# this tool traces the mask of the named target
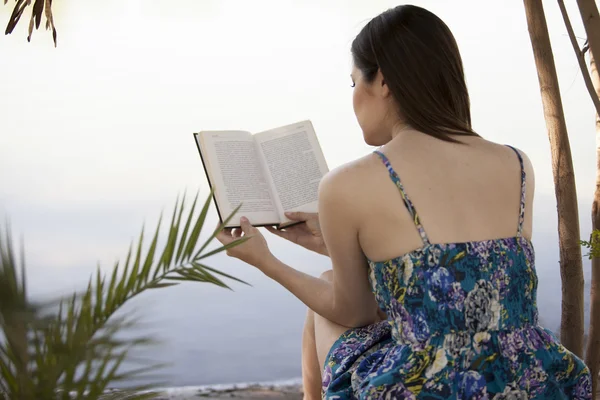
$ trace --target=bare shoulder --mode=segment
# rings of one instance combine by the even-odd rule
[[[333,169],[322,178],[319,188],[319,202],[324,201],[336,201],[343,198],[344,204],[348,204],[360,197],[360,193],[364,192],[369,182],[369,177],[372,177],[373,167],[375,164],[375,155],[370,154],[352,161]]]
[[[526,153],[520,149],[515,147],[513,147],[520,155],[523,161],[523,165],[525,173],[526,173],[527,181],[528,184],[534,185],[535,179],[534,169],[532,164],[531,161]]]
[[[338,189],[351,188],[357,186],[362,186],[363,182],[362,180],[368,177],[372,171],[374,161],[376,156],[370,154],[344,164],[331,170],[322,178],[320,186],[323,189],[333,188]]]
[[[516,163],[517,157],[515,151],[519,154],[522,160],[523,164],[523,168],[526,174],[526,182],[531,190],[534,186],[535,182],[534,169],[530,159],[526,153],[517,147],[513,146],[509,146],[502,144],[490,141],[484,140],[483,143],[484,148],[495,151],[496,153],[501,152],[504,156],[508,157],[509,162],[519,165]]]

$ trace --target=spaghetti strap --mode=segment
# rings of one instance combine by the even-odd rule
[[[505,145],[512,149],[516,153],[520,163],[521,171],[521,187],[520,206],[519,219],[518,224],[517,237],[521,237],[522,235],[524,220],[525,209],[526,189],[526,172],[525,172],[523,159],[519,151],[510,145]]]
[[[392,180],[398,188],[400,192],[406,207],[411,216],[424,244],[429,246],[430,242],[426,233],[422,225],[419,217],[415,208],[413,204],[409,198],[404,188],[398,175],[392,167],[388,159],[382,152],[378,151],[374,151],[381,159],[386,167]]]

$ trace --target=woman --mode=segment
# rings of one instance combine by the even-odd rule
[[[564,348],[550,332],[539,326],[536,302],[537,280],[531,241],[534,176],[530,160],[519,150],[485,140],[472,130],[468,95],[460,54],[449,28],[432,13],[415,6],[397,6],[372,19],[353,41],[353,107],[367,144],[382,147],[374,153],[329,172],[319,187],[319,216],[294,216],[307,224],[281,232],[268,230],[331,257],[333,272],[316,279],[284,264],[271,254],[261,233],[242,217],[242,231],[223,231],[218,239],[225,244],[245,234],[252,237],[228,253],[254,266],[296,295],[309,309],[303,341],[303,372],[306,398],[360,399],[590,399],[590,375],[584,363]]]

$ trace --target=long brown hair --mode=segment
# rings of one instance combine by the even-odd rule
[[[459,50],[453,35],[445,23],[434,14],[422,8],[411,5],[402,5],[388,10],[374,18],[365,26],[353,41],[351,50],[355,67],[361,71],[365,80],[369,83],[373,82],[379,69],[398,106],[401,119],[416,130],[445,141],[458,142],[452,135],[479,136],[471,127],[470,101],[465,79],[462,61]]]

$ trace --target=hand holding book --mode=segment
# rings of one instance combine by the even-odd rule
[[[281,229],[277,229],[273,227],[267,226],[266,229],[270,232],[276,235],[317,253],[327,256],[329,256],[326,246],[323,239],[320,227],[318,213],[289,212],[285,214],[287,218],[293,221],[302,223]]]
[[[228,255],[239,259],[260,269],[275,258],[270,251],[267,243],[263,235],[256,227],[252,226],[246,217],[241,217],[240,222],[240,228],[225,228],[217,235],[217,239],[223,244],[226,245],[236,240],[247,236],[250,240],[226,250]],[[266,226],[267,230],[276,235],[317,253],[327,256],[329,255],[322,236],[317,213],[289,212],[285,216],[291,220],[300,223],[281,230],[279,230],[271,226]]]
[[[240,244],[234,246],[226,250],[227,255],[238,259],[256,267],[262,271],[265,266],[271,264],[275,257],[271,252],[265,239],[261,232],[256,227],[252,226],[246,217],[240,217],[239,228],[226,228],[220,231],[216,237],[223,245],[229,244],[243,237],[248,237],[248,240]]]

